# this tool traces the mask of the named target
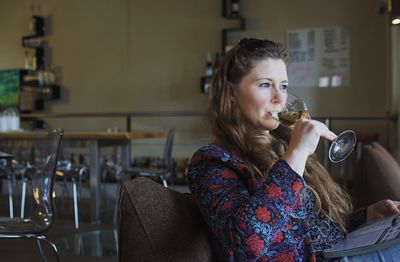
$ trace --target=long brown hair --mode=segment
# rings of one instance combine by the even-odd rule
[[[267,59],[280,59],[286,62],[287,53],[285,47],[281,44],[266,40],[256,40],[264,42],[261,48],[255,48],[251,50],[241,47],[240,43],[227,52],[218,70],[209,93],[209,102],[208,115],[213,133],[219,143],[242,158],[253,173],[265,179],[268,175],[268,171],[276,160],[281,158],[286,149],[291,137],[291,129],[281,125],[276,129],[267,134],[262,129],[254,127],[244,118],[239,109],[231,100],[235,86],[239,84],[243,77],[249,73],[257,62]],[[346,231],[346,226],[349,215],[352,210],[350,199],[347,193],[342,190],[332,179],[313,153],[307,160],[304,177],[308,187],[315,196],[320,211],[341,228]]]

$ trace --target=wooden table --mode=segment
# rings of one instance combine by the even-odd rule
[[[101,176],[100,155],[100,150],[102,147],[121,146],[122,165],[125,168],[129,166],[131,157],[131,139],[167,138],[167,131],[141,131],[119,132],[77,131],[64,131],[64,146],[87,148],[89,150],[90,172],[89,185],[90,183],[90,196],[92,205],[90,206],[91,212],[91,223],[100,223],[100,206],[101,202],[100,189]],[[47,132],[0,132],[0,143],[20,143],[20,146],[26,147],[28,148],[33,146],[47,136]]]

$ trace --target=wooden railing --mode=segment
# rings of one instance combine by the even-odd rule
[[[125,118],[126,124],[126,131],[131,131],[131,119],[135,117],[196,117],[205,117],[205,112],[185,111],[159,111],[147,112],[143,111],[143,112],[137,111],[139,112],[109,112],[87,113],[41,113],[25,114],[21,114],[20,116],[22,120],[27,119],[31,119],[68,118],[85,118],[89,117],[96,118],[103,118],[107,117],[118,118]]]
[[[205,117],[207,113],[196,111],[139,111],[135,112],[108,112],[86,113],[43,113],[21,114],[21,120],[48,119],[73,118],[121,118],[125,119],[125,131],[132,131],[132,118],[141,118],[164,117]],[[386,145],[390,145],[389,138],[397,137],[397,133],[393,132],[393,127],[397,127],[398,116],[393,116],[371,117],[366,116],[354,117],[342,117],[322,116],[314,117],[314,119],[324,122],[331,130],[334,123],[340,121],[382,121],[386,122],[386,137],[387,141],[385,141]],[[325,167],[329,165],[328,155],[329,141],[323,141],[325,150],[324,149],[323,163]]]

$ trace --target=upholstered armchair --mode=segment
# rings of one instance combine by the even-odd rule
[[[143,262],[150,261],[158,262],[163,261],[180,262],[178,261],[205,262],[215,260],[209,238],[207,227],[203,220],[200,212],[194,202],[190,194],[179,193],[163,186],[148,178],[143,177],[139,177],[123,184],[120,191],[119,210],[119,230],[120,234],[119,249],[119,261],[139,261]]]
[[[380,200],[385,199],[400,200],[400,168],[397,162],[394,158],[383,146],[376,142],[371,142],[371,143],[363,145],[361,156],[352,184],[352,190],[351,194],[356,208],[359,207],[368,205]]]

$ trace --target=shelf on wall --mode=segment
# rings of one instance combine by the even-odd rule
[[[61,88],[56,82],[55,71],[50,69],[49,60],[45,61],[49,51],[45,38],[49,30],[45,30],[49,23],[49,17],[34,15],[33,14],[30,25],[30,35],[22,37],[22,45],[25,49],[26,57],[25,56],[27,69],[23,70],[23,73],[20,85],[20,111],[25,112],[31,112],[41,110],[43,110],[45,101],[47,101],[60,98]],[[29,59],[33,59],[30,62]]]
[[[239,0],[222,0],[222,16],[226,19],[239,21],[239,25],[236,27],[223,29],[221,33],[222,42],[221,55],[224,55],[228,51],[230,46],[228,42],[228,34],[233,31],[238,31],[245,30],[246,22],[244,18],[240,16],[240,5]],[[206,74],[205,76],[201,77],[201,93],[207,93],[212,84],[213,79],[216,68],[214,66],[213,74],[211,75]],[[218,58],[219,60],[219,53]]]

